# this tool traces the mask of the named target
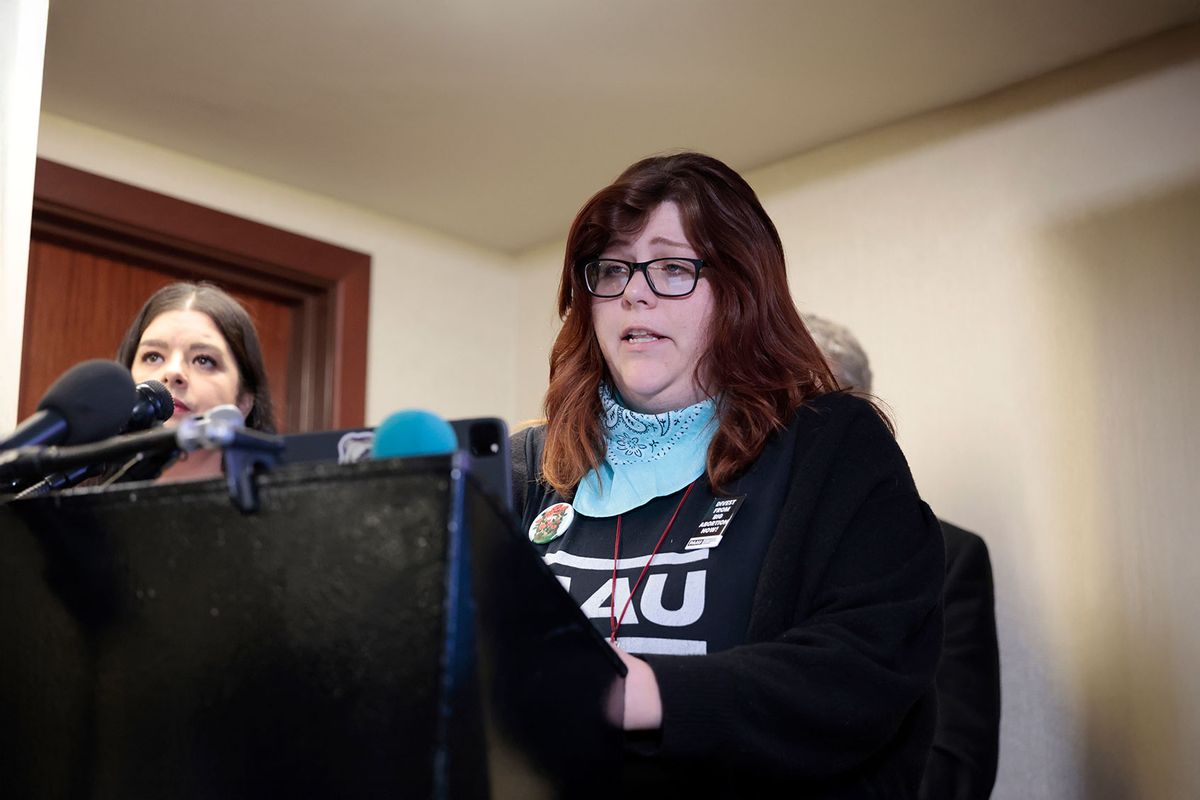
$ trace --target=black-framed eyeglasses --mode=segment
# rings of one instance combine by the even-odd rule
[[[594,297],[611,298],[621,296],[635,273],[642,271],[652,292],[659,297],[682,297],[691,294],[696,287],[704,261],[700,259],[678,258],[659,258],[644,262],[633,262],[616,259],[597,259],[585,262],[582,267],[586,289]]]

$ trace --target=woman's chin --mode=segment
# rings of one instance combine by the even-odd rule
[[[616,382],[622,404],[629,409],[642,413],[656,414],[679,409],[692,405],[703,399],[703,394],[696,386],[682,386],[671,383],[664,383],[660,380],[649,380],[643,381],[634,380],[626,382]]]
[[[167,467],[159,477],[158,482],[165,483],[216,478],[223,476],[222,461],[222,454],[220,450],[198,450],[187,454]]]

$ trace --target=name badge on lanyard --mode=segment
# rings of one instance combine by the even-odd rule
[[[698,525],[698,535],[690,539],[685,545],[684,550],[709,549],[718,547],[729,524],[745,499],[745,495],[728,498],[717,498]]]

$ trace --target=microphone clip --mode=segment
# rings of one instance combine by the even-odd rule
[[[255,477],[257,473],[269,471],[279,464],[281,454],[285,447],[282,437],[260,433],[246,428],[240,411],[233,405],[222,405],[212,409],[202,416],[190,417],[180,420],[175,434],[178,448],[189,452],[201,448],[222,450],[225,476],[230,498],[235,507],[245,514],[255,513],[261,507]]]

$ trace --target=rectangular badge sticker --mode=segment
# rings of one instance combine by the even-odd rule
[[[707,512],[698,525],[697,531],[699,535],[689,540],[683,549],[688,550],[705,548],[710,549],[719,545],[726,530],[746,496],[728,498],[716,498]]]

